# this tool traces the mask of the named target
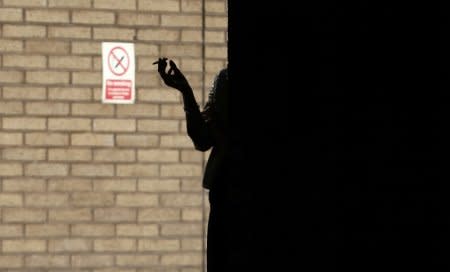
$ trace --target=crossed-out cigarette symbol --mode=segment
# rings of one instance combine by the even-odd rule
[[[120,76],[124,75],[128,70],[130,61],[129,62],[129,57],[127,52],[126,51],[126,50],[121,47],[114,47],[110,52],[109,54],[108,61],[110,71],[115,75]]]

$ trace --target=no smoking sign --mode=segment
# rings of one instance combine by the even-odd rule
[[[122,47],[118,46],[111,49],[108,56],[108,63],[109,67],[108,67],[113,74],[117,76],[121,76],[125,74],[128,70],[129,68],[130,60],[127,51]]]
[[[102,103],[110,103],[127,104],[134,103],[135,97],[135,67],[134,44],[130,43],[122,43],[102,42],[102,49],[103,71],[103,80]]]

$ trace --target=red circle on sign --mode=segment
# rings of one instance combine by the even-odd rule
[[[111,49],[108,58],[108,65],[110,70],[114,75],[121,76],[125,74],[128,70],[130,62],[129,56],[125,49],[122,49],[124,48],[118,46]]]

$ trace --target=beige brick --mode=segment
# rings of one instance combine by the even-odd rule
[[[135,251],[137,247],[136,245],[136,241],[133,239],[129,239],[118,238],[114,239],[98,239],[94,241],[94,251],[97,252],[120,252]]]
[[[137,272],[137,270],[133,268],[128,269],[122,268],[117,268],[111,267],[113,268],[103,268],[95,269],[91,272]],[[145,272],[143,271],[138,271],[141,272]]]
[[[180,45],[176,44],[178,45],[165,45],[161,46],[161,55],[165,56],[180,57],[198,57],[200,58],[202,54],[201,46],[199,45]]]
[[[73,56],[51,56],[49,59],[49,67],[53,69],[54,68],[69,69],[73,69],[77,70],[82,69],[90,69],[92,66],[92,61],[91,57]]]
[[[138,71],[136,74],[136,88],[140,89],[143,88],[154,88],[159,86],[159,82],[161,79],[157,73],[151,73]]]
[[[64,10],[54,10],[47,9],[43,10],[26,10],[25,15],[26,21],[29,22],[34,22],[55,23],[68,23],[69,21],[69,12]]]
[[[119,10],[135,10],[136,8],[136,1],[134,0],[123,0],[119,1],[101,0],[94,0],[94,8],[108,9]]]
[[[60,236],[64,237],[69,235],[69,225],[65,224],[28,224],[25,228],[25,235],[28,237],[55,237]]]
[[[161,176],[164,177],[190,177],[199,176],[199,178],[202,174],[202,168],[200,165],[196,164],[169,164],[165,165],[161,165]]]
[[[101,222],[124,222],[131,221],[135,222],[136,220],[136,215],[137,213],[135,209],[127,208],[98,208],[94,210],[94,216],[96,221]]]
[[[25,178],[20,178],[16,179],[4,179],[3,182],[3,191],[8,192],[41,192],[45,191],[45,180],[43,179]]]
[[[118,14],[118,24],[120,25],[135,26],[146,26],[146,27],[159,25],[159,16],[155,14],[143,13],[136,13],[122,12]]]
[[[97,178],[93,184],[94,188],[94,191],[104,191],[123,192],[132,192],[136,191],[136,180],[134,179],[111,179],[99,180]]]
[[[4,6],[12,6],[31,7],[42,7],[46,6],[47,2],[46,0],[4,0],[3,3]]]
[[[195,58],[191,58],[193,59],[183,59],[180,64],[181,69],[186,72],[202,72],[202,66],[203,62],[201,59]],[[199,104],[201,101],[200,99]]]
[[[114,262],[114,256],[110,255],[94,255],[88,254],[90,255],[72,255],[71,258],[71,263],[73,267],[85,267],[89,268],[94,267],[104,267],[113,266]]]
[[[96,134],[86,133],[82,133],[80,134],[72,134],[71,141],[72,145],[77,146],[93,146],[98,147],[113,146],[114,144],[114,138],[112,134]]]
[[[45,118],[32,118],[13,117],[9,118],[3,118],[3,129],[20,130],[44,130],[46,127],[46,122]]]
[[[183,109],[183,106],[179,105],[161,105],[161,116],[162,118],[179,119],[184,119],[185,117],[185,113]]]
[[[202,12],[202,1],[200,0],[181,0],[181,8],[182,12],[195,12],[199,13]]]
[[[13,115],[22,114],[23,112],[23,104],[20,102],[1,102],[0,100],[0,114],[5,115]]]
[[[181,35],[181,41],[184,42],[202,42],[203,37],[202,36],[202,31],[198,30],[182,30]]]
[[[25,51],[31,53],[38,53],[59,54],[68,54],[70,51],[70,43],[65,41],[60,41],[50,40],[44,39],[46,40],[29,40],[25,41]]]
[[[205,9],[207,13],[225,13],[227,12],[226,7],[227,2],[225,1],[208,1],[206,2],[205,3]]]
[[[76,85],[101,85],[102,83],[102,74],[99,72],[73,72],[72,75],[72,83]]]
[[[135,30],[133,29],[118,28],[106,27],[94,27],[93,32],[93,38],[96,40],[124,40],[128,41],[133,40],[133,39],[135,35]]]
[[[0,71],[0,83],[22,83],[24,79],[24,73],[19,71]]]
[[[93,128],[94,126],[94,131],[102,131],[109,132],[113,131],[122,132],[131,132],[136,130],[136,123],[134,119],[102,119],[96,118],[98,119],[94,119]]]
[[[211,75],[211,73],[215,73],[220,70],[226,66],[225,62],[222,60],[212,60],[210,59],[205,62],[205,67],[206,71],[208,71]]]
[[[199,29],[202,25],[202,16],[198,15],[162,15],[161,18],[161,26],[168,27],[199,27]]]
[[[23,175],[23,168],[22,164],[18,163],[8,163],[4,162],[6,163],[0,163],[0,177],[15,176],[19,176]]]
[[[0,8],[0,18],[2,18],[2,22],[19,22],[23,20],[22,9],[18,8]]]
[[[138,251],[155,251],[159,252],[164,251],[179,251],[181,247],[180,245],[180,241],[177,239],[142,239],[144,240],[139,240],[138,247]]]
[[[117,135],[117,145],[121,147],[153,147],[158,146],[159,141],[159,137],[155,135]]]
[[[45,252],[46,248],[46,241],[44,240],[29,239],[27,240],[4,240],[3,243],[3,252],[8,253],[15,253],[36,252]]]
[[[169,222],[178,221],[182,218],[181,217],[180,209],[172,208],[145,208],[139,210],[138,219],[139,222]]]
[[[84,10],[82,11],[74,11],[72,15],[72,21],[73,23],[82,24],[87,24],[91,25],[100,24],[114,24],[115,20],[115,15],[113,12],[95,11],[88,11]]]
[[[135,151],[133,150],[117,149],[101,149],[99,150],[95,150],[94,153],[94,159],[95,161],[116,162],[131,162],[135,161]]]
[[[227,56],[227,48],[223,46],[220,46],[216,47],[207,47],[205,50],[205,56],[208,58],[224,58],[224,56]]]
[[[182,211],[182,220],[185,221],[202,221],[203,219],[203,212],[202,208],[184,208]]]
[[[50,240],[48,245],[49,249],[49,252],[57,253],[66,252],[84,252],[91,251],[92,249],[92,243],[91,241],[87,239],[71,238],[66,238],[64,239],[54,239]]]
[[[26,194],[25,197],[25,205],[31,207],[63,207],[67,206],[69,202],[68,199],[69,199],[67,194],[55,193],[47,193],[43,194]]]
[[[141,72],[145,72],[154,73],[155,69],[155,65],[153,64],[155,61],[155,57],[145,57],[141,56],[143,57],[139,57],[137,61],[137,71]]]
[[[109,177],[114,175],[114,165],[110,164],[78,164],[72,166],[72,175],[76,176],[95,177]]]
[[[53,163],[32,163],[25,166],[25,175],[28,176],[47,176],[49,177],[54,176],[66,176],[68,175],[69,167],[67,164]]]
[[[122,177],[151,177],[158,176],[159,172],[158,170],[158,166],[154,164],[131,164],[129,165],[118,165],[117,168],[117,176]]]
[[[203,155],[205,154],[196,150],[184,150],[182,151],[181,152],[181,160],[182,162],[201,163],[203,160]]]
[[[86,206],[90,207],[99,206],[110,206],[114,204],[114,195],[113,193],[103,192],[74,192],[72,195],[71,200],[71,204],[74,206]]]
[[[44,26],[30,25],[3,25],[3,37],[7,37],[28,38],[42,38],[46,36],[46,27]]]
[[[180,148],[189,148],[193,150],[194,146],[191,139],[186,135],[162,135],[161,138],[161,147]]]
[[[18,55],[14,54],[16,55],[5,55],[3,58],[3,66],[6,67],[32,68],[45,68],[47,63],[46,57],[44,56],[30,55]]]
[[[53,102],[28,102],[30,103],[26,103],[25,110],[26,108],[26,113],[30,115],[67,115],[69,112],[69,104],[65,103]]]
[[[161,256],[161,264],[164,265],[177,265],[181,266],[188,265],[194,266],[195,265],[201,265],[203,261],[201,253],[179,253],[177,254],[165,254]]]
[[[67,72],[55,71],[29,71],[27,72],[26,73],[26,81],[27,83],[48,84],[69,84],[69,73]]]
[[[103,69],[102,57],[98,56],[94,56],[93,59],[93,70],[96,71],[102,71]]]
[[[122,237],[153,237],[158,236],[159,231],[158,230],[158,225],[156,224],[138,224],[140,225],[134,224],[118,224],[116,227],[117,232],[117,236]]]
[[[159,107],[158,105],[148,104],[137,104],[135,105],[117,105],[117,115],[120,117],[156,117],[159,115]]]
[[[203,195],[199,194],[198,194],[176,193],[178,194],[164,194],[160,196],[160,201],[162,205],[162,206],[171,207],[182,207],[197,206],[201,206],[202,204],[202,196]]]
[[[116,262],[118,266],[123,266],[130,267],[128,266],[139,267],[146,267],[159,264],[159,256],[155,254],[156,255],[151,255],[147,254],[143,255],[138,255],[134,254],[132,255],[125,255],[121,254],[116,257]]]
[[[3,96],[5,99],[26,100],[42,100],[46,99],[46,92],[45,88],[41,87],[4,87],[3,90]]]
[[[77,222],[90,221],[92,218],[92,216],[90,208],[78,208],[70,207],[72,208],[54,209],[50,209],[49,212],[49,221],[61,222]],[[73,233],[73,228],[72,231]]]
[[[174,12],[179,12],[181,7],[180,6],[180,2],[177,0],[138,0],[138,4],[139,10],[161,11]]]
[[[138,131],[150,132],[159,133],[168,133],[172,132],[175,133],[179,131],[179,127],[180,125],[179,121],[175,120],[139,120],[138,123]]]
[[[188,223],[164,223],[161,227],[161,233],[162,235],[173,236],[186,236],[197,235],[201,236],[202,234],[202,225],[200,224]]]
[[[69,137],[67,134],[53,133],[27,133],[25,136],[25,142],[27,145],[34,146],[63,146],[68,145],[69,141],[68,142]]]
[[[179,159],[179,151],[175,150],[163,149],[151,149],[149,150],[139,150],[138,153],[138,159],[139,161],[150,162],[177,162]]]
[[[3,221],[6,222],[44,222],[46,219],[46,212],[44,209],[26,208],[4,208],[3,211]]]
[[[86,103],[75,103],[73,104],[72,105],[72,115],[87,116],[113,116],[114,114],[114,107],[108,104]]]
[[[114,236],[115,232],[115,226],[111,224],[76,224],[72,226],[72,235],[76,236],[89,237],[99,237]]]
[[[178,92],[174,90],[164,89],[159,90],[153,89],[139,89],[138,92],[139,100],[144,101],[146,101],[154,103],[178,103],[181,101],[181,97],[179,93]]]
[[[131,194],[119,193],[116,198],[117,206],[126,207],[147,207],[158,206],[158,195],[154,194],[142,193],[135,193]]]
[[[224,32],[222,31],[206,31],[205,34],[205,42],[210,43],[222,44],[226,42],[226,36]],[[219,71],[219,69],[215,70],[213,71]]]
[[[138,31],[138,40],[153,41],[173,42],[181,40],[180,39],[180,34],[179,30],[163,29],[143,29]]]
[[[205,26],[208,28],[216,28],[227,29],[228,25],[228,17],[224,16],[206,16],[205,21]]]
[[[82,55],[101,55],[101,43],[97,42],[83,41],[73,41],[72,44],[72,52],[73,54]]]
[[[91,7],[91,0],[48,0],[48,6],[51,7],[60,7],[79,8],[87,8]]]
[[[195,179],[182,179],[181,182],[181,191],[184,192],[199,192],[203,190],[200,177]]]
[[[48,160],[51,161],[90,161],[92,158],[91,150],[87,149],[69,149],[66,148],[62,149],[50,149],[48,152]]]
[[[4,39],[0,39],[0,52],[5,52],[3,53],[10,52],[22,52],[23,50],[23,41],[14,40]]]
[[[0,255],[0,269],[9,268],[18,268],[23,267],[23,256],[9,255],[2,255],[4,254]]]
[[[50,26],[48,30],[48,37],[51,38],[60,38],[81,39],[90,39],[92,34],[91,33],[91,28],[89,27],[73,26],[59,26],[61,27],[54,26]]]
[[[199,251],[203,250],[203,240],[200,238],[186,238],[181,240],[181,249],[184,251]]]
[[[0,132],[0,146],[14,146],[21,145],[23,142],[23,138],[22,133],[12,133]]]
[[[16,224],[3,224],[1,225],[0,226],[0,239],[2,240],[5,238],[13,238],[22,237],[23,235],[23,229],[22,225]],[[0,267],[1,269],[1,265]]]
[[[136,41],[135,48],[136,54],[138,57],[145,56],[149,56],[156,57],[156,60],[159,55],[159,45],[151,44],[145,44],[137,42]]]
[[[91,180],[85,179],[81,179],[71,178],[69,179],[52,179],[48,181],[48,191],[53,192],[53,191],[58,192],[73,192],[86,191],[90,191],[92,187],[92,183]]]
[[[5,148],[3,151],[3,159],[9,160],[28,161],[34,161],[45,160],[46,158],[46,150],[44,149],[21,148],[20,148]]]
[[[176,192],[180,191],[180,181],[176,179],[139,179],[138,184],[138,191],[143,192]]]
[[[0,207],[16,207],[21,206],[23,205],[22,196],[21,194],[13,193],[0,193]]]
[[[66,267],[70,265],[70,257],[67,255],[29,255],[31,256],[26,256],[25,261],[25,265],[28,267],[34,267],[39,268],[37,267],[57,268],[61,268]]]
[[[91,120],[87,118],[49,118],[48,122],[48,126],[49,130],[60,131],[90,131],[91,129]]]
[[[63,87],[59,88],[49,88],[49,93],[48,95],[50,100],[57,100],[78,101],[83,100],[87,101],[91,100],[92,96],[92,90],[89,88],[69,88]],[[72,106],[72,112],[73,110],[73,104]]]

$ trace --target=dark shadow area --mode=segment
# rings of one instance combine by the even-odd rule
[[[450,204],[447,166],[449,113],[449,46],[446,36],[450,35],[447,14],[437,6],[430,8],[423,3],[403,5],[380,1],[317,1],[313,4],[298,3],[278,5],[273,2],[252,4],[229,0],[229,69],[231,97],[231,121],[235,143],[235,153],[232,171],[235,194],[246,195],[240,209],[236,208],[236,220],[241,227],[236,239],[242,241],[242,250],[248,253],[248,258],[235,259],[237,267],[251,268],[243,271],[258,271],[266,268],[281,271],[289,267],[295,271],[324,271],[415,270],[442,271],[450,268],[449,235]]]

